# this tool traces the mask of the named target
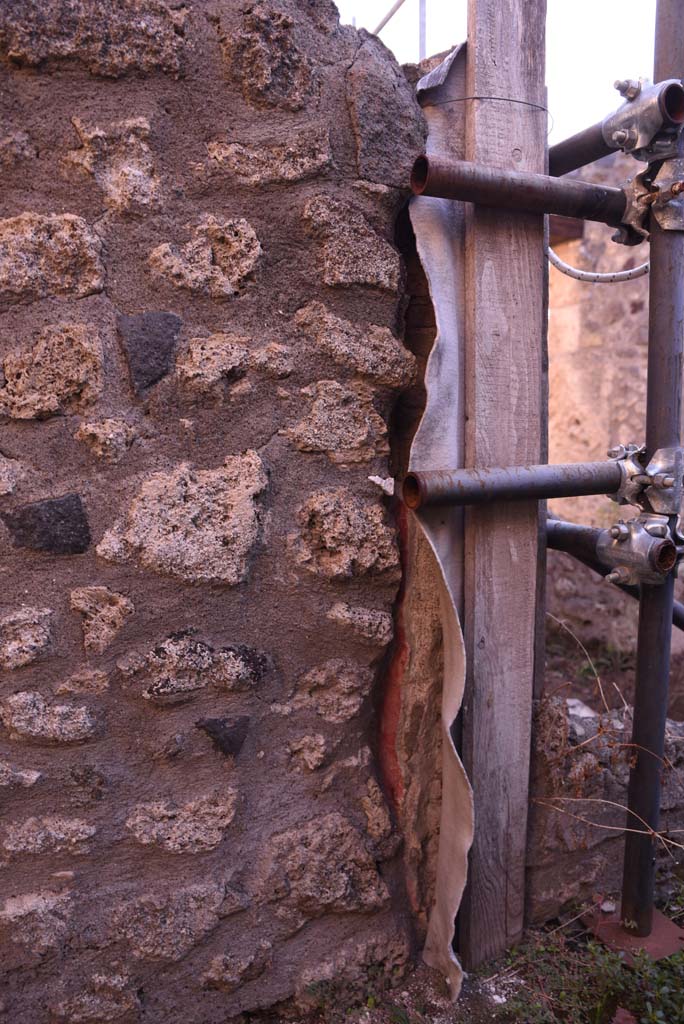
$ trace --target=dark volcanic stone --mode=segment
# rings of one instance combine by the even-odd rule
[[[217,750],[226,756],[236,758],[244,743],[249,727],[250,719],[247,715],[235,718],[207,718],[198,720],[195,724],[197,728],[203,731],[209,736]]]
[[[135,393],[140,394],[166,376],[172,367],[174,353],[182,323],[181,318],[170,312],[147,312],[134,315],[118,315],[117,324]]]
[[[2,513],[2,519],[11,534],[13,545],[59,554],[77,554],[85,552],[91,544],[91,535],[87,515],[80,496],[76,494],[68,494],[61,497],[30,503],[8,512]]]

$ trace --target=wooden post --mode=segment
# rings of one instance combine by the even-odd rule
[[[533,686],[535,666],[535,597],[538,587],[538,523],[536,503],[516,503],[469,511],[465,521],[465,634],[468,668],[462,727],[463,760],[474,790],[475,840],[471,853],[469,880],[459,920],[459,951],[469,970],[519,940],[523,926],[526,835]],[[466,467],[503,466],[539,462],[543,449],[543,355],[545,287],[542,217],[468,206],[466,217]],[[469,0],[466,81],[466,103],[466,159],[502,168],[545,172],[546,130],[544,70],[546,0]]]

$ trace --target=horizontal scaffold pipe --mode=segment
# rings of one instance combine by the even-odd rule
[[[617,147],[609,145],[604,138],[602,121],[553,146],[549,150],[549,174],[554,177],[563,175],[587,165],[615,151]]]
[[[684,122],[684,86],[678,80],[667,80],[651,87],[639,87],[635,96],[600,122],[549,148],[549,174],[553,176],[565,175],[624,147],[626,152],[632,152],[640,134],[638,128],[648,128],[647,139],[653,146],[653,160],[657,155],[658,141],[663,141],[663,131],[673,144],[675,134]]]
[[[622,473],[618,461],[610,461],[495,468],[427,471],[407,474],[403,484],[403,498],[409,508],[415,509],[429,505],[448,505],[459,506],[484,504],[499,500],[516,500],[554,498],[599,494],[612,494],[617,492],[621,483]]]
[[[620,224],[625,211],[626,201],[625,193],[619,188],[538,174],[503,170],[464,161],[447,161],[421,156],[414,163],[411,178],[411,187],[414,194],[453,199],[495,208],[502,208],[521,212],[556,215],[600,222],[615,226]]]

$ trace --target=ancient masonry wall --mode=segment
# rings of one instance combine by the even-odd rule
[[[1,109],[0,332],[0,565],[0,787],[0,954],[3,962],[2,1019],[22,1024],[130,1021],[223,1024],[244,1011],[303,1012],[322,983],[395,976],[411,954],[400,838],[376,766],[377,712],[401,567],[390,499],[369,477],[388,478],[388,419],[399,394],[415,379],[415,359],[401,342],[403,267],[392,239],[408,165],[423,143],[423,124],[406,79],[378,41],[342,27],[329,0],[167,2],[163,0],[6,0],[0,7]]]

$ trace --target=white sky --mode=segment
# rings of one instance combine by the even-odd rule
[[[622,101],[612,86],[617,78],[652,77],[655,0],[548,0],[547,35],[547,72],[550,142],[556,142],[600,120]],[[465,39],[467,0],[427,0],[427,54],[440,52]],[[418,61],[418,0],[405,0],[404,4],[381,33],[381,38],[402,63]],[[350,24],[355,16],[357,27],[373,30],[392,5],[393,0],[336,0],[342,21]]]

